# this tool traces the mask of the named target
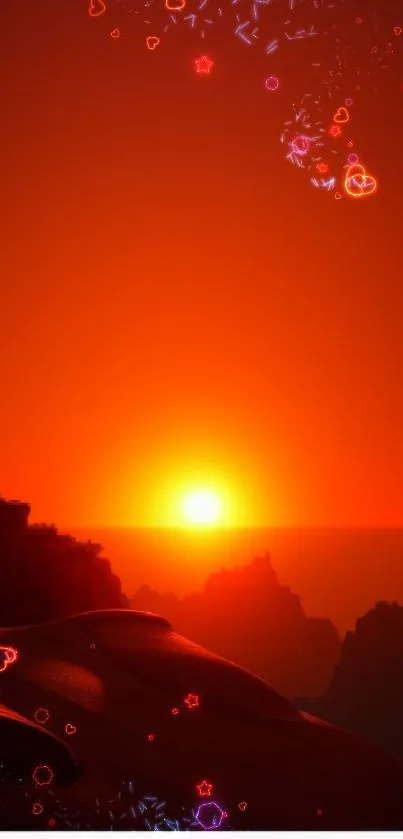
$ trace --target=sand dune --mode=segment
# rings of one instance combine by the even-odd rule
[[[3,767],[11,767],[3,781],[0,822],[3,827],[41,829],[51,817],[55,828],[81,827],[146,829],[167,819],[169,824],[245,829],[340,828],[403,828],[403,767],[397,762],[346,733],[296,711],[292,705],[257,677],[177,635],[163,618],[129,611],[104,611],[85,614],[38,626],[0,630],[0,643],[3,648],[3,668],[0,675],[3,706],[0,725],[8,735],[2,738]],[[52,783],[36,786],[31,777],[36,765],[50,763],[53,774]],[[50,714],[46,726],[28,724],[40,707]],[[212,784],[211,796],[200,795],[196,787],[204,780]],[[25,772],[21,785],[16,753]],[[6,648],[19,652],[13,661]],[[34,804],[44,808],[34,815]],[[16,721],[13,711],[24,717]]]

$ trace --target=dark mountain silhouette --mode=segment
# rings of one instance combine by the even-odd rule
[[[297,699],[297,706],[312,710],[324,719],[342,726],[364,737],[403,759],[403,607],[395,603],[378,602],[377,606],[357,621],[355,631],[347,633],[342,648],[340,662],[323,697],[314,702]]]
[[[214,574],[207,580],[203,592],[190,595],[180,600],[172,594],[161,595],[144,585],[130,601],[131,608],[163,614],[186,636],[259,675],[289,698],[301,695],[315,697],[323,693],[332,676],[334,667],[339,660],[341,641],[333,624],[327,619],[309,618],[305,614],[298,596],[290,591],[289,587],[280,585],[276,573],[272,568],[270,556],[256,558],[247,566]]]
[[[1,740],[0,828],[12,829],[149,829],[224,828],[247,829],[398,829],[403,827],[403,764],[350,734],[301,713],[260,679],[174,633],[166,620],[150,615],[121,610],[89,613],[37,626],[0,630],[3,659],[0,669],[1,693],[6,706],[1,711],[0,724],[16,733]],[[27,720],[37,719],[40,711],[43,729]],[[58,738],[56,744],[45,728]]]
[[[120,608],[92,611],[97,606],[121,607],[125,600],[108,561],[99,556],[101,546],[59,534],[55,526],[29,526],[30,505],[0,500],[0,559],[4,585],[0,624],[0,829],[211,829],[401,829],[403,825],[403,763],[351,734],[301,712],[259,677],[173,632],[166,618]],[[202,592],[180,601],[142,589],[137,595],[188,626],[193,636],[284,685],[288,695],[320,690],[338,657],[340,641],[331,622],[307,619],[298,597],[280,584],[267,556],[244,568],[212,575]],[[350,672],[350,684],[363,711],[371,684],[379,701],[373,702],[369,725],[376,724],[388,700],[391,704],[390,732],[399,725],[397,695],[393,695],[392,671],[398,664],[401,647],[401,610],[380,605],[358,655],[346,655],[347,639],[341,663],[323,701],[349,704],[339,674]],[[357,660],[368,681],[354,681]],[[386,699],[374,689],[386,680]],[[380,740],[361,725],[361,734]],[[375,665],[370,644],[377,650]],[[344,723],[353,727],[351,715]]]
[[[120,580],[112,573],[109,561],[100,556],[101,546],[91,542],[83,543],[68,535],[59,534],[55,526],[43,525],[29,525],[30,505],[17,501],[6,501],[0,497],[0,565],[3,587],[0,609],[0,626],[32,623],[70,615],[85,610],[120,607],[128,603],[122,595]]]

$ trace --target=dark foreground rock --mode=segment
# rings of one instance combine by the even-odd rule
[[[174,633],[166,620],[142,613],[115,610],[88,613],[38,626],[0,630],[0,687],[3,706],[0,719],[0,829],[155,829],[217,828],[254,829],[401,829],[403,825],[403,767],[399,762],[348,733],[303,714],[260,679]]]

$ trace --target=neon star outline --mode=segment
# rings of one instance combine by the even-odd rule
[[[198,794],[200,797],[204,797],[211,796],[213,785],[212,783],[206,780],[204,780],[195,786]]]
[[[185,697],[184,701],[187,706],[190,710],[199,707],[200,703],[199,699],[199,695],[190,693]]]
[[[213,61],[207,56],[205,55],[195,60],[196,69],[197,73],[202,73],[209,74],[214,65],[214,61]]]

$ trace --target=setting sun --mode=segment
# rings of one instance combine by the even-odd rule
[[[219,498],[213,492],[205,490],[200,490],[188,494],[184,499],[182,508],[185,521],[189,524],[194,525],[211,525],[219,522],[221,512],[221,504]]]
[[[257,478],[257,465],[248,458],[236,457],[231,449],[210,439],[208,449],[200,442],[196,456],[183,438],[179,443],[157,448],[151,453],[143,454],[146,468],[140,469],[136,462],[124,464],[125,473],[121,472],[121,487],[118,499],[119,507],[120,526],[136,526],[152,528],[173,528],[196,533],[211,533],[220,529],[249,528],[260,526],[279,518],[278,496],[270,495],[270,505],[263,507],[259,500],[259,482]],[[104,503],[113,509],[117,501],[112,497]],[[267,482],[263,488],[267,494]]]

